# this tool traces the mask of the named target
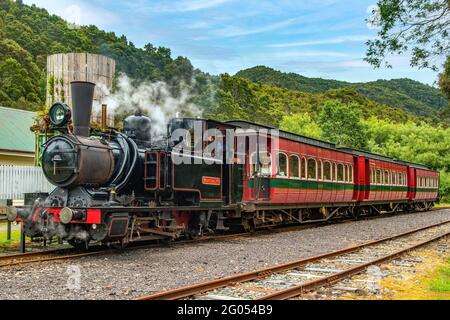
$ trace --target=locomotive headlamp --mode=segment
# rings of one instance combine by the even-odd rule
[[[59,216],[59,221],[60,219],[61,223],[66,224],[70,223],[73,219],[73,212],[70,208],[66,207],[65,207],[60,211]]]
[[[71,118],[71,112],[70,108],[66,105],[61,103],[55,103],[50,109],[49,114],[50,122],[51,122],[53,126],[59,127],[63,127],[67,125]]]

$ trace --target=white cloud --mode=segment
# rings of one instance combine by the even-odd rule
[[[259,27],[253,28],[249,28],[231,27],[218,30],[214,31],[216,35],[224,37],[235,37],[248,35],[262,33],[272,31],[292,25],[299,22],[299,19],[293,18],[294,19],[289,19]]]
[[[182,12],[197,11],[212,8],[234,0],[181,0],[183,1],[178,1],[170,3],[171,4],[165,3],[158,3],[151,6],[146,9],[158,12]]]
[[[266,47],[277,48],[295,47],[308,46],[321,45],[334,44],[338,44],[352,42],[364,42],[374,37],[367,35],[355,35],[353,36],[343,36],[326,39],[306,41],[288,42],[289,43],[273,44],[269,45]]]
[[[120,17],[116,14],[110,11],[80,0],[79,1],[61,0],[57,1],[51,0],[25,0],[24,3],[29,4],[35,4],[36,6],[45,8],[52,14],[58,15],[70,23],[75,23],[79,25],[89,25],[93,24],[103,28],[109,27],[116,24],[120,21]]]

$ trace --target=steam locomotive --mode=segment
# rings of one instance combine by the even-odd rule
[[[91,241],[124,245],[130,242],[146,240],[172,240],[182,237],[197,237],[203,234],[233,230],[252,230],[280,225],[327,221],[336,217],[368,215],[413,210],[429,210],[439,198],[439,173],[424,166],[362,151],[338,147],[334,144],[244,121],[221,122],[212,120],[185,118],[176,118],[169,121],[165,135],[159,136],[152,135],[152,120],[139,112],[124,119],[123,132],[111,130],[91,135],[90,122],[95,84],[86,82],[71,82],[72,109],[61,103],[54,104],[48,113],[53,129],[63,133],[52,138],[45,143],[42,158],[42,169],[45,176],[56,188],[47,197],[36,199],[33,205],[25,208],[9,207],[8,219],[25,221],[27,235],[46,239],[59,237],[76,247],[86,248]],[[222,135],[222,143],[206,156],[201,150],[211,145],[215,138],[206,137],[211,130]],[[200,153],[194,140],[194,135],[201,137]],[[186,147],[181,156],[187,161],[179,162],[180,145]],[[266,148],[259,148],[260,139],[266,140]],[[193,135],[176,135],[181,130]],[[227,132],[241,133],[231,135]]]

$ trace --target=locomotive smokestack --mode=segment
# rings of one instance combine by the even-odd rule
[[[71,82],[72,108],[72,115],[74,130],[73,130],[75,135],[86,136],[86,138],[89,134],[90,121],[92,110],[94,93],[95,85],[94,83],[78,81]]]

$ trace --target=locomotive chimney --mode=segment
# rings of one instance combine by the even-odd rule
[[[94,83],[79,81],[71,82],[72,108],[72,116],[74,129],[73,131],[75,135],[84,136],[88,137],[89,133],[90,121],[92,110],[94,93],[95,85]]]

